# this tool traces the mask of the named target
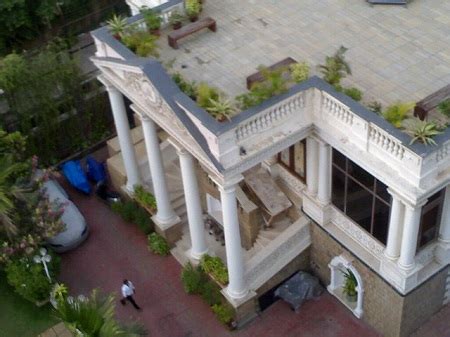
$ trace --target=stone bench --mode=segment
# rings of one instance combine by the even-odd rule
[[[297,61],[290,57],[288,57],[266,68],[270,71],[274,71],[279,69],[282,68],[290,66],[292,64],[297,63]],[[247,89],[249,89],[250,90],[253,85],[253,84],[264,81],[263,73],[260,71],[257,72],[247,77],[246,80]]]
[[[216,33],[216,21],[210,17],[208,17],[189,24],[177,30],[171,32],[168,36],[168,43],[173,49],[178,49],[178,40],[188,36],[197,32],[205,28],[207,28]]]

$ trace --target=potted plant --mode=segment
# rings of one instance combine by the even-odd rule
[[[201,11],[201,5],[199,1],[197,0],[186,0],[185,4],[185,8],[186,14],[191,22],[194,22],[198,20],[199,14]]]
[[[159,14],[149,8],[145,7],[141,9],[141,13],[143,14],[144,20],[146,24],[147,28],[151,34],[158,36],[160,36],[160,31],[162,20],[162,19]]]
[[[209,103],[206,109],[217,121],[222,122],[229,120],[231,115],[236,111],[236,110],[232,103],[228,100],[224,99],[219,96],[217,99],[211,98],[209,99]]]
[[[109,20],[107,22],[111,32],[116,39],[121,40],[123,34],[127,25],[127,20],[120,15],[116,15],[114,14],[112,18]]]
[[[358,283],[355,276],[351,270],[347,269],[346,271],[342,271],[345,281],[344,280],[343,291],[344,295],[345,293],[346,299],[350,302],[355,302],[357,299],[357,292],[356,288],[358,284]]]
[[[169,19],[169,22],[174,30],[180,29],[182,26],[182,21],[184,17],[176,10],[174,10],[171,15]]]

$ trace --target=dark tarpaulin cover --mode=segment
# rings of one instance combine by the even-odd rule
[[[305,272],[300,271],[297,273],[275,290],[275,296],[280,298],[289,303],[296,312],[305,300],[313,299],[319,297],[323,292],[323,287],[319,284],[319,280],[315,277]]]

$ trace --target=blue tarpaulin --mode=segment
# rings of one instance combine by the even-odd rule
[[[106,175],[104,167],[104,165],[100,163],[92,157],[88,156],[86,160],[88,178],[95,182],[105,181],[106,179]]]
[[[71,185],[82,192],[86,194],[91,194],[91,187],[81,166],[80,161],[68,161],[62,165],[62,171],[64,175]]]

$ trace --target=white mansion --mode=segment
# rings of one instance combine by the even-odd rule
[[[93,62],[101,72],[99,79],[108,91],[115,122],[118,143],[108,165],[118,184],[131,193],[135,185],[146,185],[156,197],[158,209],[153,219],[158,231],[174,245],[173,252],[181,262],[196,261],[205,253],[221,256],[228,267],[229,283],[222,293],[236,309],[239,321],[244,322],[261,310],[257,299],[301,268],[315,274],[333,295],[359,317],[387,336],[407,336],[446,304],[448,268],[450,257],[450,129],[436,137],[437,146],[410,143],[411,137],[315,76],[266,101],[235,116],[226,122],[218,122],[179,89],[162,64],[174,59],[174,67],[188,77],[215,85],[228,93],[244,92],[245,77],[256,71],[258,64],[269,65],[289,56],[311,62],[345,44],[352,51],[351,39],[358,35],[358,29],[350,28],[347,42],[338,40],[329,49],[324,39],[315,45],[296,44],[290,37],[303,34],[323,36],[316,24],[312,33],[307,26],[297,30],[295,15],[315,1],[263,1],[205,0],[204,14],[217,20],[217,32],[203,31],[180,42],[181,48],[176,51],[167,46],[164,30],[160,39],[162,61],[137,57],[104,27],[92,32],[97,49]],[[404,101],[423,98],[446,84],[430,70],[434,87],[416,88],[396,83],[395,67],[380,84],[370,71],[359,81],[356,74],[369,60],[354,65],[355,81],[384,103],[401,99],[401,95],[411,94]],[[344,277],[341,271],[347,268],[357,277],[357,302],[349,302],[342,293]],[[146,3],[159,11],[165,25],[174,9],[183,10],[182,0],[171,0],[162,4]],[[205,227],[206,213],[224,228],[225,247],[211,237]],[[359,5],[348,4],[349,16],[377,11],[361,0]],[[140,21],[139,9],[146,1],[128,0],[133,16],[128,23]],[[138,127],[131,131],[125,102],[131,102],[130,108],[139,118]],[[388,8],[398,15],[415,15],[415,2],[407,8]],[[279,13],[275,9],[293,5],[301,7]],[[260,34],[255,26],[261,23],[261,27],[277,27]],[[294,22],[289,26],[277,21],[278,15]],[[341,6],[341,1],[327,0],[334,7]],[[439,69],[450,74],[448,63]],[[315,49],[310,59],[304,49]],[[379,24],[388,10],[383,7]],[[414,50],[408,52],[413,57],[419,57]],[[264,13],[264,5],[273,6]]]

